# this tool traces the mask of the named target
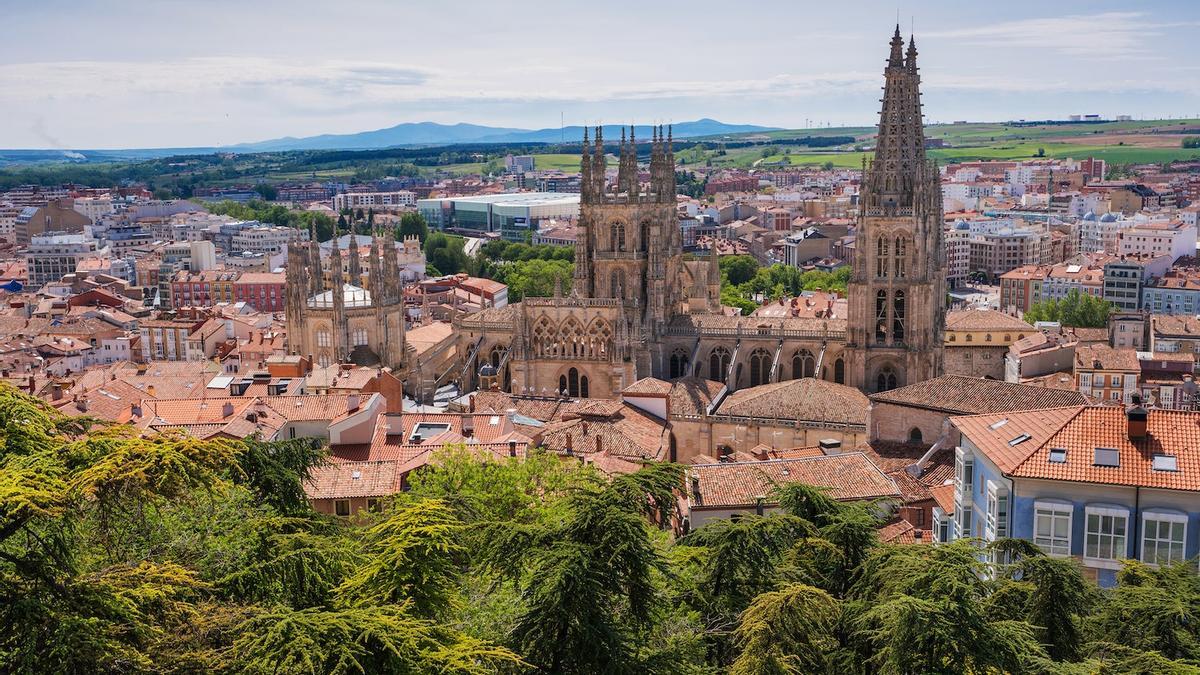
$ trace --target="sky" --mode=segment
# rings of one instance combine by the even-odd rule
[[[665,123],[709,117],[726,122],[795,128],[875,124],[889,37],[898,18],[904,34],[916,34],[927,122],[1063,118],[1070,114],[1132,115],[1136,118],[1200,117],[1200,3],[1194,0],[965,2],[957,0],[815,2],[811,0],[496,1],[454,0],[237,0],[0,0],[6,30],[0,44],[0,148],[80,149],[218,146],[290,136],[356,132],[421,121],[529,128],[602,123]]]

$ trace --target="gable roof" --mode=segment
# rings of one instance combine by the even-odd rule
[[[979,414],[1088,404],[1088,398],[1080,392],[1063,390],[960,375],[944,375],[933,379],[920,382],[869,396],[872,401],[922,408],[952,414]]]
[[[1148,412],[1146,438],[1135,440],[1129,439],[1127,413],[1119,406],[1087,406],[1010,414],[1006,424],[996,429],[989,427],[997,421],[997,416],[975,416],[952,419],[964,435],[1006,474],[1017,477],[1191,491],[1200,490],[1200,412],[1153,409]],[[1095,448],[1108,448],[1118,451],[1118,466],[1102,466],[1095,463]],[[1175,456],[1176,471],[1154,470],[1153,465],[1155,455]],[[1064,462],[1049,462],[1050,449],[1065,450]],[[1020,433],[1029,433],[1032,438],[1014,446],[1009,444]]]
[[[1018,318],[997,310],[981,309],[952,310],[946,313],[945,326],[946,330],[959,331],[1007,331],[1027,333],[1035,329],[1032,325]]]
[[[858,390],[847,386],[812,378],[802,378],[739,390],[727,396],[717,409],[718,414],[753,417],[812,421],[839,424],[865,425],[869,399]]]
[[[888,477],[861,452],[825,456],[694,465],[688,470],[691,477],[698,480],[700,500],[692,502],[692,508],[725,508],[754,506],[758,496],[769,498],[776,485],[791,483],[801,483],[827,489],[830,497],[842,501],[865,500],[886,497],[898,497],[900,493],[894,481]]]

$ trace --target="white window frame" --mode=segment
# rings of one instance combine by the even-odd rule
[[[1130,533],[1129,528],[1130,513],[1128,509],[1115,506],[1093,505],[1087,505],[1085,510],[1083,558],[1086,564],[1093,567],[1112,569],[1120,569],[1122,560],[1128,558],[1128,541]],[[1119,552],[1114,545],[1114,557],[1110,558],[1093,556],[1088,556],[1088,538],[1091,533],[1089,526],[1092,515],[1099,518],[1101,526],[1105,517],[1120,518],[1124,520],[1123,532],[1120,536],[1122,544]],[[1115,540],[1119,535],[1096,532],[1099,548],[1099,538],[1107,537]],[[1114,520],[1114,533],[1116,520]]]
[[[1039,500],[1034,502],[1034,519],[1032,535],[1032,541],[1048,555],[1056,557],[1070,557],[1073,543],[1073,525],[1074,505],[1068,502]],[[1054,526],[1055,517],[1066,516],[1066,540],[1065,551],[1055,550],[1062,547],[1055,545]],[[1050,535],[1046,544],[1040,543],[1038,533],[1038,518],[1043,515],[1050,517]]]
[[[1141,536],[1138,545],[1138,558],[1147,564],[1156,566],[1160,563],[1156,560],[1147,560],[1146,555],[1146,542],[1148,538],[1150,522],[1156,524],[1164,522],[1172,524],[1179,524],[1183,525],[1182,539],[1179,543],[1180,549],[1180,554],[1178,558],[1171,556],[1166,562],[1170,564],[1182,561],[1187,559],[1187,531],[1188,519],[1187,515],[1181,512],[1159,509],[1151,509],[1141,513]],[[1171,545],[1175,543],[1173,539],[1165,540],[1159,539],[1156,532],[1154,539],[1161,546],[1163,542]]]

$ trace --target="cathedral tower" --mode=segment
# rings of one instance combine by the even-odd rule
[[[581,169],[580,235],[577,240],[574,294],[579,297],[624,299],[628,301],[631,330],[646,336],[681,308],[684,296],[679,284],[682,261],[682,239],[677,222],[676,186],[671,132],[660,127],[652,128],[649,158],[649,183],[642,183],[638,165],[638,146],[632,126],[627,137],[623,128],[618,154],[618,168],[615,185],[607,182],[603,127],[595,127],[595,143],[590,145],[585,131]]]
[[[945,292],[942,197],[938,172],[925,153],[915,42],[911,38],[906,52],[897,26],[885,72],[885,85],[874,159],[864,167],[854,263],[849,289],[849,309],[846,352],[849,384],[868,392],[878,392],[936,377],[942,370]]]

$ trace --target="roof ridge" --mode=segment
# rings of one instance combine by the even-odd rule
[[[1102,405],[1090,405],[1070,405],[1045,408],[1040,408],[1029,410],[1018,410],[997,412],[957,415],[951,416],[957,418],[963,418],[1006,417],[1014,415],[1028,414],[1077,408],[1081,410],[1087,408],[1098,408],[1109,407]]]

